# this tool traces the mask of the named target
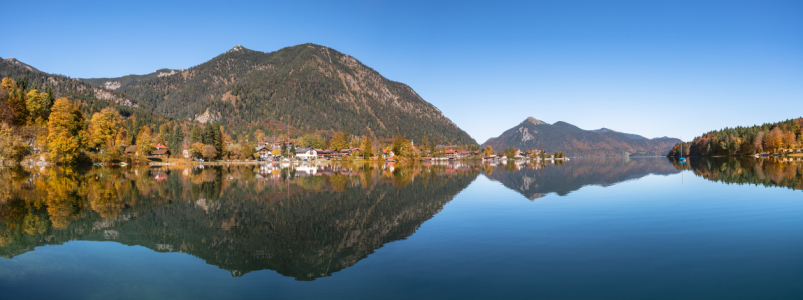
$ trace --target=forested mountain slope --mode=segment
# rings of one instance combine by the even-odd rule
[[[269,120],[280,121],[299,129],[347,131],[357,135],[373,135],[377,137],[392,137],[398,133],[418,141],[426,135],[430,141],[461,144],[477,144],[472,138],[448,119],[434,106],[424,100],[410,86],[389,80],[352,57],[323,46],[311,44],[303,44],[267,53],[252,50],[238,46],[200,65],[166,76],[146,78],[108,78],[86,81],[97,84],[118,81],[122,84],[118,91],[133,98],[142,105],[164,114],[203,122],[218,121],[230,128],[254,128]]]
[[[498,152],[510,146],[521,150],[534,149],[542,149],[548,152],[563,151],[568,157],[641,156],[665,155],[680,140],[672,138],[661,138],[649,139],[636,135],[617,132],[609,129],[591,130],[584,130],[568,123],[560,121],[554,124],[548,124],[531,117],[518,125],[506,131],[498,137],[492,138],[485,142],[482,146],[490,146]]]
[[[33,67],[13,58],[4,59],[0,58],[0,76],[4,77],[9,76],[15,79],[21,79],[25,80],[25,85],[36,86],[40,90],[44,91],[50,87],[56,97],[68,97],[74,99],[87,100],[98,99],[111,101],[118,104],[133,107],[138,107],[138,104],[125,96],[112,90],[101,87],[92,86],[78,79],[43,72]]]

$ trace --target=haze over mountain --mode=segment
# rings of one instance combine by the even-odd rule
[[[653,156],[666,155],[679,140],[674,138],[660,138],[648,139],[639,135],[622,133],[606,128],[595,130],[584,130],[568,123],[560,121],[553,124],[549,124],[534,118],[530,117],[518,125],[506,131],[498,137],[492,138],[483,143],[481,147],[490,146],[497,152],[509,147],[513,147],[521,150],[534,149],[542,149],[548,152],[563,151],[567,156],[574,157],[637,156]]]
[[[423,99],[410,86],[389,80],[354,58],[324,46],[309,44],[303,44],[267,53],[251,50],[239,45],[207,62],[185,70],[164,69],[147,75],[132,75],[116,78],[83,79],[85,82],[115,90],[130,97],[153,111],[184,119],[193,119],[203,122],[218,121],[233,128],[252,127],[267,120],[280,120],[296,128],[346,131],[358,135],[374,135],[378,137],[392,137],[398,133],[418,141],[424,137],[439,142],[461,144],[476,144],[473,139],[442,114],[440,110]]]

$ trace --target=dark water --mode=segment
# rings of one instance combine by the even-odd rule
[[[280,298],[331,299],[403,299],[426,298],[471,299],[802,299],[803,289],[803,163],[752,159],[693,159],[684,165],[662,158],[576,160],[557,165],[449,165],[300,167],[240,167],[193,169],[0,169],[0,299],[251,299]]]

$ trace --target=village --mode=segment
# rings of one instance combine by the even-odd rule
[[[384,147],[381,152],[366,154],[361,148],[353,147],[336,150],[297,146],[293,141],[263,141],[257,143],[252,152],[254,154],[244,157],[231,156],[218,160],[206,159],[202,153],[193,153],[189,145],[184,144],[181,151],[176,153],[167,146],[160,143],[155,144],[150,152],[141,151],[136,145],[127,146],[124,151],[124,155],[130,157],[131,161],[144,160],[153,165],[178,164],[190,163],[197,164],[204,164],[227,163],[233,162],[258,164],[270,162],[361,161],[410,162],[414,161],[437,162],[472,160],[490,163],[504,163],[508,160],[522,161],[552,161],[569,160],[560,152],[549,154],[539,149],[522,150],[509,148],[498,154],[489,147],[481,151],[477,150],[465,150],[466,146],[444,145],[437,145],[432,149],[410,142],[410,146],[406,156],[397,155],[391,146]],[[239,144],[226,143],[227,148],[241,148]]]

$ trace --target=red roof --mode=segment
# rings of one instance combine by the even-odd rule
[[[156,149],[168,149],[168,147],[164,145],[160,144],[156,144]]]
[[[446,150],[445,153],[449,154],[450,153],[456,153],[456,150]]]

